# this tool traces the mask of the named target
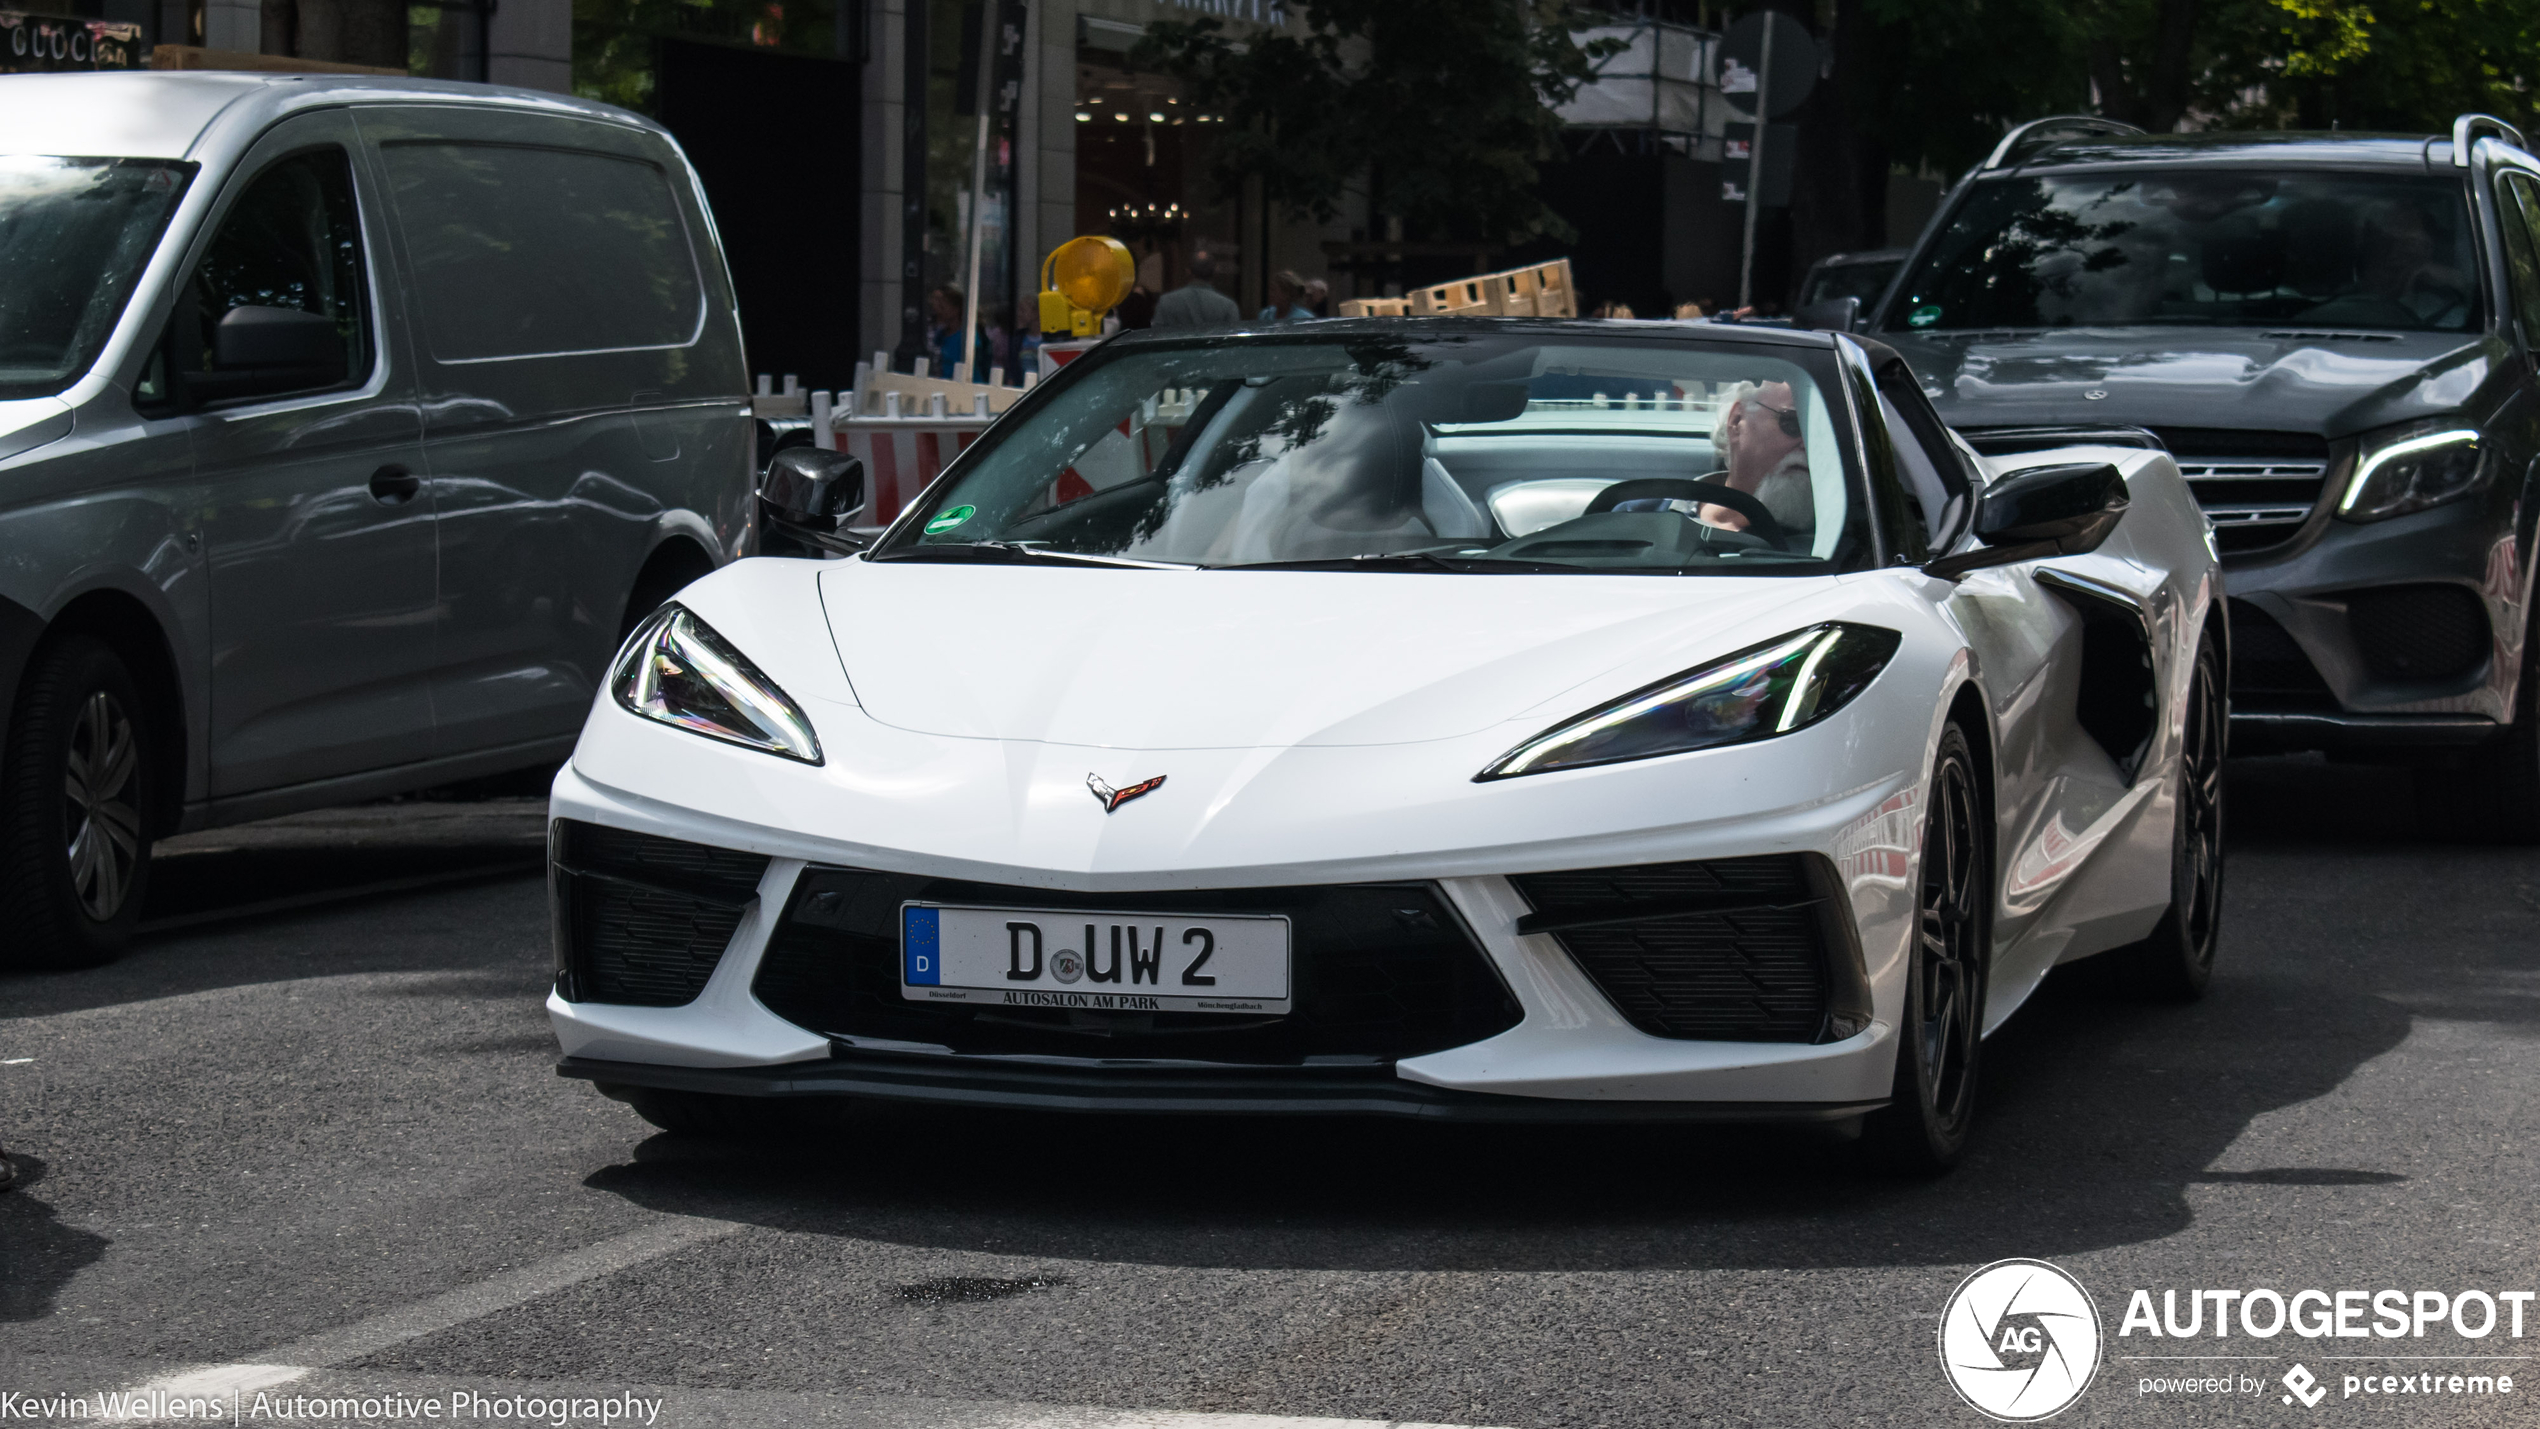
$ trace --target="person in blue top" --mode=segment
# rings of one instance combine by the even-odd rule
[[[943,284],[929,294],[932,376],[950,378],[957,364],[964,360],[961,330],[967,299],[961,288]],[[990,336],[983,323],[976,338],[976,363],[983,373],[994,361]],[[975,373],[971,380],[981,380]]]
[[[1259,312],[1257,320],[1264,322],[1285,323],[1311,319],[1317,314],[1305,304],[1306,281],[1291,270],[1281,270],[1270,279],[1271,303]]]

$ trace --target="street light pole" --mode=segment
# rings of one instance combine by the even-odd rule
[[[1739,301],[1741,310],[1752,305],[1751,283],[1766,138],[1771,118],[1769,99],[1775,29],[1769,14],[1763,26],[1760,61],[1758,65],[1743,232]]]

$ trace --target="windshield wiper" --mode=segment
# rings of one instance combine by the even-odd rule
[[[1040,563],[1138,569],[1196,569],[1189,563],[1159,562],[1062,551],[1004,541],[919,544],[866,556],[872,561],[970,561],[1008,563]]]
[[[1235,564],[1207,567],[1212,570],[1322,570],[1331,571],[1429,569],[1453,574],[1528,573],[1576,573],[1584,569],[1570,564],[1484,556],[1450,557],[1428,549],[1344,557]]]

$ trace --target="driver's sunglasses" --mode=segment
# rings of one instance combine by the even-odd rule
[[[1801,434],[1801,424],[1795,408],[1787,409],[1774,407],[1758,398],[1750,397],[1746,401],[1751,405],[1774,414],[1781,433],[1787,437],[1798,438]]]

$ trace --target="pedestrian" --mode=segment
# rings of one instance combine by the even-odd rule
[[[957,365],[964,360],[961,330],[967,304],[966,294],[958,287],[947,284],[935,288],[929,295],[930,317],[929,343],[934,376],[951,379]],[[976,341],[976,363],[984,374],[993,359],[993,344],[983,322]]]
[[[1330,285],[1325,279],[1317,278],[1308,281],[1305,286],[1304,306],[1315,317],[1330,317]]]
[[[1270,279],[1270,304],[1259,311],[1258,320],[1264,322],[1283,323],[1310,319],[1317,315],[1304,304],[1306,282],[1291,270],[1281,270]]]
[[[1591,317],[1598,319],[1619,320],[1635,319],[1635,312],[1630,306],[1618,301],[1609,300],[1596,306],[1591,313]]]
[[[1217,259],[1204,248],[1193,253],[1188,266],[1190,282],[1158,298],[1150,326],[1157,330],[1202,328],[1234,325],[1241,321],[1241,313],[1234,301],[1218,290],[1212,281],[1217,269]]]

